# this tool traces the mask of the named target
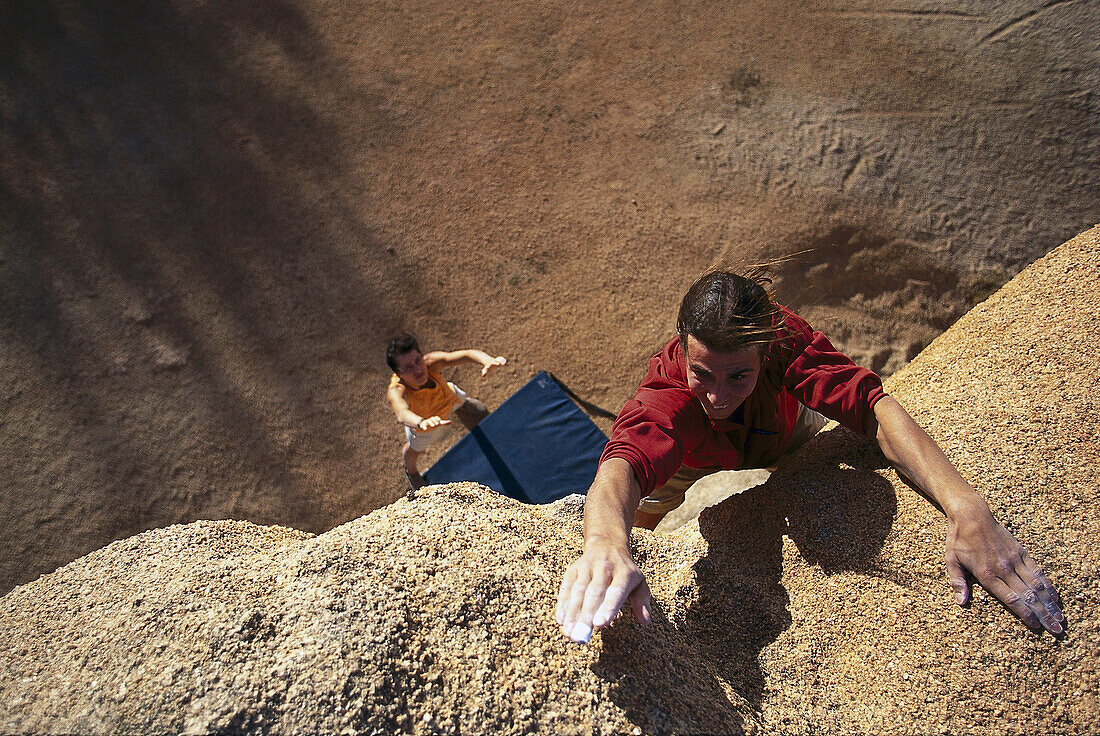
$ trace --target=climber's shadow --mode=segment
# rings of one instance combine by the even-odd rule
[[[852,571],[877,574],[881,572],[876,562],[897,511],[897,499],[891,484],[874,471],[889,467],[881,452],[869,441],[842,428],[821,434],[801,450],[794,460],[777,470],[767,484],[775,487],[775,500],[787,519],[786,533],[808,564],[818,565],[827,573]]]
[[[846,570],[872,572],[894,516],[897,501],[890,483],[872,471],[886,465],[880,453],[865,440],[845,430],[828,431],[816,438],[764,483],[704,511],[699,518],[699,531],[708,544],[708,553],[695,564],[696,599],[686,612],[683,631],[703,651],[711,651],[720,676],[754,708],[759,708],[765,685],[758,655],[791,624],[788,593],[781,583],[784,534],[791,539],[807,563],[819,565],[828,574]]]
[[[704,511],[697,522],[708,549],[675,595],[691,601],[683,610],[675,600],[668,611],[656,599],[652,626],[648,630],[626,621],[603,632],[603,651],[593,671],[615,684],[611,696],[635,723],[652,733],[740,733],[761,705],[765,683],[759,660],[761,650],[776,640],[791,623],[788,592],[782,585],[783,537],[789,537],[806,563],[819,566],[828,574],[849,570],[880,574],[875,562],[892,524],[897,504],[892,485],[873,471],[887,465],[878,450],[866,440],[843,429],[823,433],[805,446],[766,482]],[[741,697],[731,699],[727,686]]]
[[[612,685],[610,697],[645,734],[744,734],[747,707],[737,708],[722,686],[707,651],[699,652],[698,643],[674,625],[659,605],[653,608],[651,626],[643,628],[624,613],[624,619],[603,632],[601,657],[592,667],[594,673]]]

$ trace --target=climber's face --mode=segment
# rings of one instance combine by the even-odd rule
[[[429,381],[429,376],[423,356],[418,350],[412,350],[396,357],[397,374],[404,383],[411,388],[418,389],[424,386]]]
[[[693,336],[689,334],[686,339],[685,352],[686,373],[689,388],[699,400],[707,415],[714,420],[728,419],[756,387],[761,371],[762,360],[760,351],[755,346],[732,352],[713,351]]]

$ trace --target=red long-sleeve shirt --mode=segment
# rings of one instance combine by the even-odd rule
[[[862,434],[874,405],[884,394],[880,378],[873,372],[856,364],[793,312],[781,307],[786,322],[765,354],[756,388],[728,420],[711,420],[687,384],[687,369],[678,337],[673,339],[649,363],[649,370],[633,398],[627,401],[618,415],[600,461],[620,457],[630,464],[645,496],[668,481],[680,466],[732,469],[767,467],[774,464],[788,448],[800,403]]]

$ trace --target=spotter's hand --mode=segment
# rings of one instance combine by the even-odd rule
[[[450,424],[451,420],[442,418],[438,416],[432,416],[421,420],[416,427],[423,431],[428,431],[437,427]]]
[[[484,364],[481,373],[484,377],[491,369],[507,364],[507,359],[502,356],[498,356],[492,359],[489,363]]]

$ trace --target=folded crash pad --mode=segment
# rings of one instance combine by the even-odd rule
[[[464,481],[475,481],[505,495],[527,503],[547,503],[573,493],[586,493],[595,475],[600,455],[608,439],[580,409],[551,375],[542,371],[503,403],[449,450],[423,474],[428,484]]]

